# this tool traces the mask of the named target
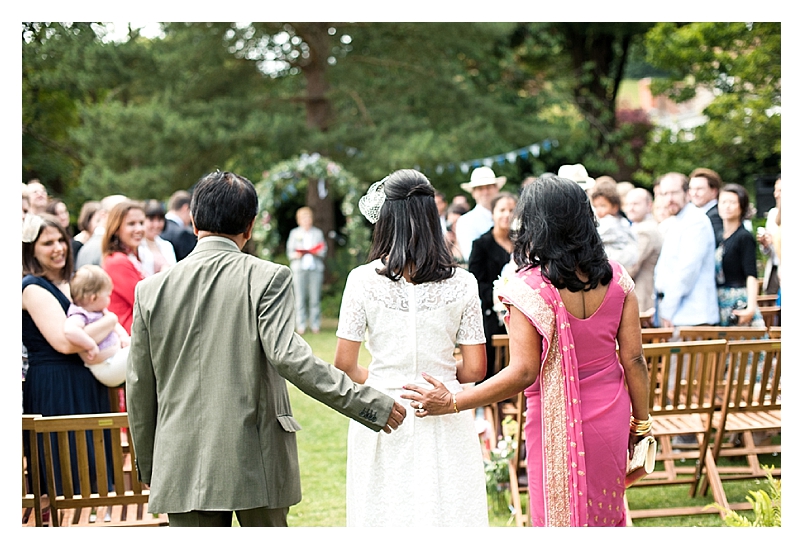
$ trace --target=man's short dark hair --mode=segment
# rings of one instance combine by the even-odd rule
[[[199,230],[228,235],[235,235],[244,233],[257,214],[258,206],[258,198],[253,184],[247,179],[231,172],[224,172],[216,171],[203,177],[197,182],[192,196],[191,211],[195,227]]]

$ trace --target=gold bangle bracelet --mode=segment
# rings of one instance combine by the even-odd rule
[[[453,405],[455,413],[459,413],[459,409],[458,409],[456,397],[456,393],[453,393],[452,395]]]
[[[647,433],[651,430],[653,421],[651,415],[648,415],[648,418],[645,420],[636,420],[632,415],[630,422],[630,432],[635,435],[639,436]]]

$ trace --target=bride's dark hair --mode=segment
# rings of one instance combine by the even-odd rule
[[[531,266],[540,266],[543,273],[557,289],[566,288],[573,292],[593,289],[600,284],[607,285],[612,278],[612,271],[597,229],[598,225],[588,195],[576,182],[554,176],[540,177],[533,183],[524,187],[514,215],[511,232],[514,243],[513,258],[519,269]],[[577,275],[578,270],[588,278],[587,282],[582,281]]]
[[[398,281],[402,276],[406,267],[412,267],[411,280],[415,283],[436,282],[452,277],[457,266],[447,248],[440,223],[434,197],[435,189],[423,173],[410,169],[402,169],[391,174],[384,183],[385,200],[374,228],[373,241],[368,260],[380,259],[385,266],[376,271],[394,281]]]

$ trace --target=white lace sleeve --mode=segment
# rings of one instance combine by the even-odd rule
[[[344,289],[336,334],[338,338],[354,341],[364,341],[366,326],[367,321],[365,308],[362,299],[363,294],[362,289],[363,285],[358,281],[356,271],[352,271],[349,275]]]
[[[475,344],[482,344],[486,342],[482,317],[482,310],[476,281],[473,277],[468,284],[467,293],[472,296],[466,301],[466,305],[463,312],[458,330],[456,340],[458,344],[470,345]]]

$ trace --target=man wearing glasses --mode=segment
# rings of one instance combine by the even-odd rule
[[[719,317],[715,273],[715,236],[713,227],[704,211],[691,203],[689,193],[689,178],[682,174],[671,172],[660,177],[655,187],[656,200],[661,200],[670,217],[664,222],[666,227],[663,245],[655,269],[656,313],[656,325],[665,327],[707,325],[718,325]]]

